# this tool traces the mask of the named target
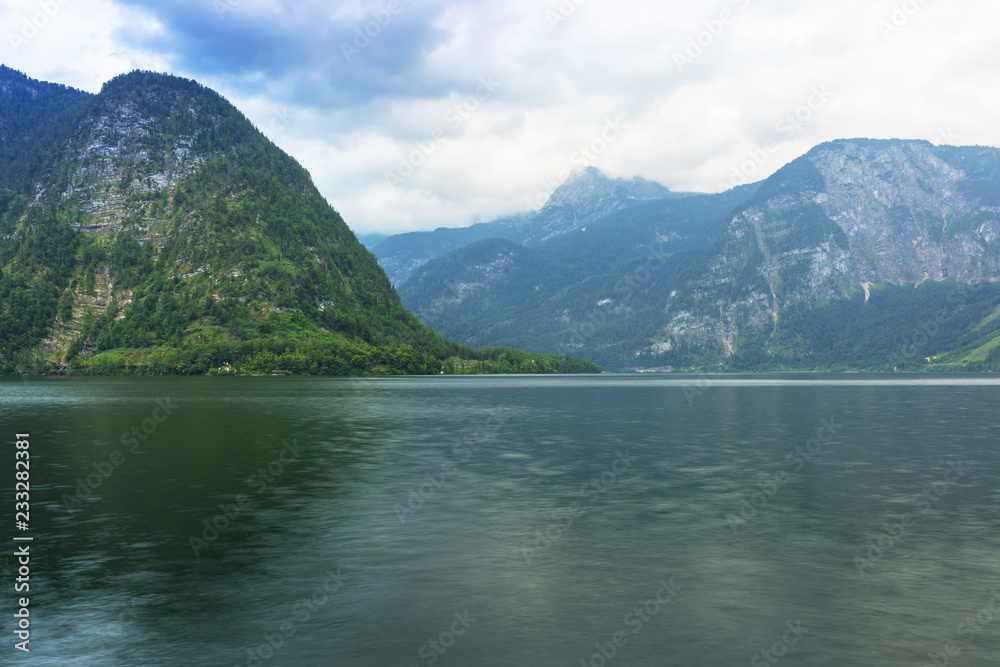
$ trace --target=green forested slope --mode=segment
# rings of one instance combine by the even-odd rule
[[[269,141],[224,98],[191,80],[137,71],[111,80],[96,97],[49,87],[5,69],[0,78],[6,160],[0,190],[5,193],[0,246],[0,350],[3,371],[71,367],[75,372],[138,373],[268,372],[277,368],[305,373],[451,372],[451,358],[485,362],[461,368],[512,373],[523,359],[514,351],[477,352],[445,342],[404,308],[381,268],[314,186],[308,172]],[[537,358],[540,371],[593,370],[570,359]],[[22,165],[13,150],[29,136],[38,154]]]
[[[446,337],[474,345],[506,345],[544,352],[571,352],[620,369],[637,346],[647,345],[660,321],[659,314],[671,297],[672,286],[720,235],[728,211],[754,193],[754,187],[745,187],[724,194],[694,196],[641,203],[598,220],[581,229],[528,248],[500,240],[481,241],[427,263],[399,288],[405,305]]]

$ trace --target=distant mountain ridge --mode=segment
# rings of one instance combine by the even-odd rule
[[[380,265],[397,287],[403,283],[418,269],[429,261],[474,242],[486,239],[504,239],[520,243],[524,238],[527,227],[536,213],[511,216],[462,228],[441,228],[428,232],[412,232],[390,236],[371,248]]]
[[[395,286],[399,286],[428,261],[477,241],[489,239],[504,239],[530,247],[581,228],[612,213],[646,201],[688,197],[691,193],[674,193],[664,186],[638,177],[628,180],[610,178],[595,167],[588,167],[576,171],[552,193],[544,206],[538,211],[517,214],[463,228],[440,228],[431,232],[416,232],[392,236],[371,249]]]
[[[538,253],[530,263],[524,253],[507,246],[508,263],[503,271],[480,256],[485,247],[471,246],[428,263],[399,288],[405,304],[447,336],[479,344],[506,343],[541,350],[570,350],[614,368],[654,367],[791,368],[909,368],[973,369],[1000,362],[1000,151],[994,148],[935,146],[925,141],[851,139],[822,144],[757,185],[729,192],[729,202],[716,195],[699,195],[620,209],[573,233],[529,246]],[[936,333],[915,347],[899,338],[924,326]],[[945,323],[935,322],[934,312],[949,312]],[[678,239],[687,244],[680,253],[670,248]],[[704,233],[691,235],[694,219]],[[573,270],[574,263],[592,270]]]
[[[668,293],[659,288],[690,267],[721,233],[725,214],[754,193],[754,186],[745,186],[723,194],[653,200],[632,206],[594,221],[583,228],[529,247],[498,239],[481,240],[427,263],[399,288],[401,297],[423,321],[448,335],[474,343],[519,340],[538,350],[560,349],[574,344],[579,321],[588,332],[590,346],[579,349],[580,354],[598,354],[613,361],[628,353],[629,345],[652,334],[647,322],[636,322],[638,315],[665,302]],[[590,320],[601,321],[599,330],[589,331]]]

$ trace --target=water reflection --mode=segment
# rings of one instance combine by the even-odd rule
[[[922,664],[953,640],[968,664],[989,664],[1000,652],[1000,631],[989,625],[964,644],[956,626],[988,605],[998,576],[997,382],[981,378],[794,377],[712,379],[692,393],[690,379],[661,378],[233,379],[56,379],[0,382],[0,402],[9,423],[31,431],[37,554],[32,591],[37,622],[32,665],[201,665],[497,665],[544,664],[727,665],[777,657],[786,665]],[[856,562],[927,486],[938,483],[957,460],[969,468],[861,577]],[[830,418],[842,426],[801,468],[788,456],[807,444]],[[150,434],[142,428],[167,398],[179,407]],[[645,606],[672,579],[678,588],[668,604]],[[731,520],[749,500],[755,513],[734,526]],[[147,437],[138,447],[124,439],[136,427]],[[82,480],[92,493],[73,503]]]

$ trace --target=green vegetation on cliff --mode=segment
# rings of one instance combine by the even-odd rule
[[[476,351],[448,343],[406,310],[377,262],[318,191],[304,168],[274,145],[225,99],[194,81],[139,71],[113,79],[95,96],[31,80],[9,69],[0,71],[0,130],[4,139],[0,203],[0,371],[49,369],[86,373],[187,374],[217,372],[266,373],[278,369],[307,374],[434,374],[474,368],[482,372],[595,372],[597,366],[558,356],[543,357],[510,351]],[[22,162],[16,157],[20,146],[28,157]],[[527,355],[538,363],[524,364]]]

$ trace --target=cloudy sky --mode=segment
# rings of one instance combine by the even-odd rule
[[[395,232],[467,224],[537,207],[572,168],[593,164],[613,176],[643,176],[676,190],[713,191],[766,176],[819,142],[843,137],[918,138],[940,143],[1000,145],[1000,39],[1000,7],[986,0],[839,0],[724,0],[696,3],[667,0],[297,0],[0,0],[0,61],[33,77],[97,92],[104,80],[133,69],[154,69],[196,79],[223,93],[266,133],[310,170],[319,188],[358,233]]]

